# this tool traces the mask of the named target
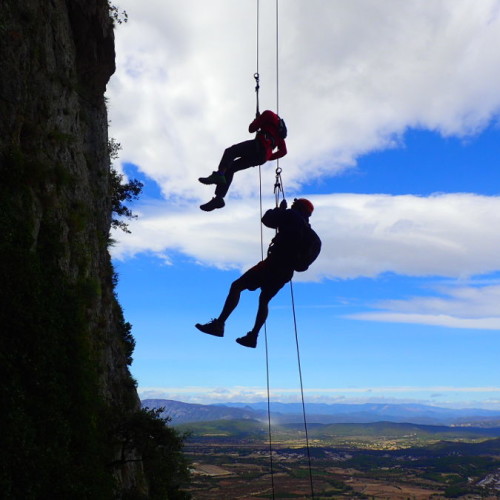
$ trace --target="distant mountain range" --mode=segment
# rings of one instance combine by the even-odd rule
[[[141,401],[142,407],[155,408],[163,408],[162,417],[170,417],[172,425],[182,424],[192,422],[202,422],[220,420],[236,420],[249,419],[260,420],[264,414],[260,411],[249,408],[242,408],[230,407],[222,405],[207,405],[183,403],[178,401],[159,399],[146,399]]]
[[[445,425],[487,427],[500,427],[500,411],[477,409],[454,409],[416,404],[335,404],[307,403],[306,408],[307,423],[329,424],[340,423],[371,423],[383,421],[387,422],[408,423],[426,425]],[[142,401],[142,407],[157,408],[164,408],[163,417],[170,417],[172,426],[192,422],[202,422],[218,420],[242,420],[246,419],[259,420],[267,419],[267,402],[251,403],[232,403],[205,405],[186,403],[171,400],[159,399],[146,399]],[[270,403],[273,422],[280,424],[298,423],[303,421],[302,405],[298,403]]]

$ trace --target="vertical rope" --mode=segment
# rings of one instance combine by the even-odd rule
[[[279,38],[278,23],[278,0],[276,0],[276,31],[275,29],[276,37],[276,112],[279,116],[279,76],[278,55],[278,42]],[[280,191],[276,192],[276,185],[278,182],[278,176],[281,171],[279,167],[279,157],[276,162],[277,167],[276,170],[275,198],[276,203],[276,207],[278,207],[279,192]],[[270,414],[269,411],[269,402],[268,405],[268,414]],[[273,499],[274,497],[274,490],[273,492]]]
[[[275,498],[274,473],[273,460],[272,435],[270,397],[270,381],[269,358],[268,340],[267,329],[267,325],[265,322],[264,327],[265,349],[266,379],[267,395],[268,430],[270,468],[272,500],[276,499]],[[259,80],[259,42],[260,20],[260,2],[257,0],[256,17],[256,71],[254,75],[256,83],[255,89],[256,95],[256,116],[258,116],[260,112],[259,107],[259,91],[260,87]],[[260,221],[263,217],[262,196],[262,180],[261,165],[259,165],[259,189],[260,211]],[[261,260],[264,260],[263,229],[262,223],[260,223],[261,256]]]
[[[302,371],[300,358],[300,354],[293,288],[292,280],[290,280],[290,285],[293,316],[295,335],[299,375],[304,427],[308,461],[311,496],[314,500],[314,494],[311,459],[305,406]],[[267,329],[267,325],[264,323],[265,341],[266,363],[267,400],[269,445],[271,476],[272,494],[272,498],[275,498],[272,442],[271,421],[270,396],[269,357]],[[279,116],[279,0],[276,0],[276,92],[276,112]],[[259,113],[259,4],[259,0],[257,0],[257,42],[256,46],[257,56],[257,70],[254,75],[256,82],[257,114]],[[284,189],[281,178],[281,169],[279,165],[279,158],[277,160],[275,191],[275,197],[276,205],[278,207],[280,191],[285,200]],[[260,210],[260,219],[263,215],[262,200],[262,178],[261,167],[259,164],[259,188]],[[263,233],[262,223],[260,226],[261,246],[261,259],[264,260]]]
[[[259,45],[260,25],[260,1],[256,0],[256,74],[259,74]]]
[[[261,165],[258,166],[259,172],[259,195],[260,217],[260,222],[262,219],[263,215],[262,194],[262,180]],[[261,260],[264,260],[264,256],[263,235],[263,226],[262,222],[259,223],[260,231],[261,253]]]
[[[279,0],[276,0],[275,5],[275,54],[276,76],[276,112],[279,116]],[[280,161],[279,157],[276,161],[277,170],[280,166]]]
[[[269,363],[268,334],[267,336],[267,322],[264,325],[265,353],[266,374],[267,394],[267,403],[268,425],[269,452],[270,460],[270,471],[271,479],[272,499],[274,500],[275,496],[274,479],[273,457],[272,438],[271,418],[270,397],[270,386]],[[262,182],[261,167],[259,164],[259,189],[260,211],[260,221],[263,215],[262,200]],[[263,226],[261,222],[260,225],[261,251],[261,260],[264,260],[263,229]]]
[[[275,53],[276,60],[275,65],[276,63],[276,112],[279,116],[279,0],[276,0],[275,7],[276,11],[275,15],[276,21],[275,34],[276,32],[276,42],[275,40],[276,48],[276,55]]]
[[[267,394],[267,401],[268,423],[269,448],[270,466],[272,498],[274,500],[275,498],[274,473],[273,460],[272,434],[271,429],[271,417],[270,394],[269,355],[268,344],[267,327],[264,323],[265,340],[266,362],[266,372]]]
[[[311,494],[311,498],[314,498],[314,491],[312,473],[311,457],[310,452],[308,433],[306,414],[305,406],[302,371],[301,365],[299,344],[297,322],[296,318],[295,305],[292,280],[291,279],[290,286],[292,307],[294,326],[296,344],[297,356],[299,375],[302,407],[305,436],[307,453],[309,473],[309,477]]]
[[[302,370],[301,366],[297,324],[292,280],[290,280],[290,286],[292,307],[296,345],[300,387],[304,426],[307,454],[308,462],[311,496],[314,500],[314,492],[311,461],[308,432],[305,405],[303,383]],[[276,68],[276,111],[279,116],[279,47],[279,0],[275,0],[276,12]],[[277,177],[276,184],[280,183],[280,189],[283,194],[283,199],[285,199],[284,187],[281,178],[281,171],[278,158],[277,162],[276,175]],[[278,195],[276,198],[276,203],[278,203]]]
[[[254,73],[256,98],[256,117],[260,114],[259,105],[259,93],[260,85],[259,78],[260,80],[259,69],[259,41],[260,35],[259,37],[260,27],[260,4],[259,0],[257,0],[256,17],[256,72]]]

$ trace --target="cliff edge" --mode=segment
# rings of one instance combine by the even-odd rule
[[[148,487],[139,453],[126,435],[127,423],[141,409],[134,382],[128,368],[134,343],[114,293],[115,277],[108,251],[112,192],[107,130],[108,124],[104,95],[106,85],[115,68],[113,24],[107,0],[2,0],[0,7],[0,213],[0,361],[1,387],[0,490],[3,498],[148,498]]]

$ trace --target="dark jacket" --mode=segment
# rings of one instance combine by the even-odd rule
[[[308,219],[298,211],[293,209],[286,209],[281,207],[277,207],[266,212],[262,218],[262,222],[265,226],[279,230],[269,246],[268,253],[268,260],[279,267],[293,269],[298,251],[306,228],[309,224]]]

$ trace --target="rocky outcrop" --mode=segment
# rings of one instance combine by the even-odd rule
[[[128,369],[131,346],[130,331],[114,293],[115,278],[108,251],[111,204],[105,87],[115,68],[113,25],[107,0],[1,0],[0,5],[0,281],[0,325],[2,345],[0,360],[2,419],[0,483],[3,498],[109,498],[133,493],[138,498],[147,494],[142,467],[133,449],[124,449],[119,422],[140,408],[134,382]]]

